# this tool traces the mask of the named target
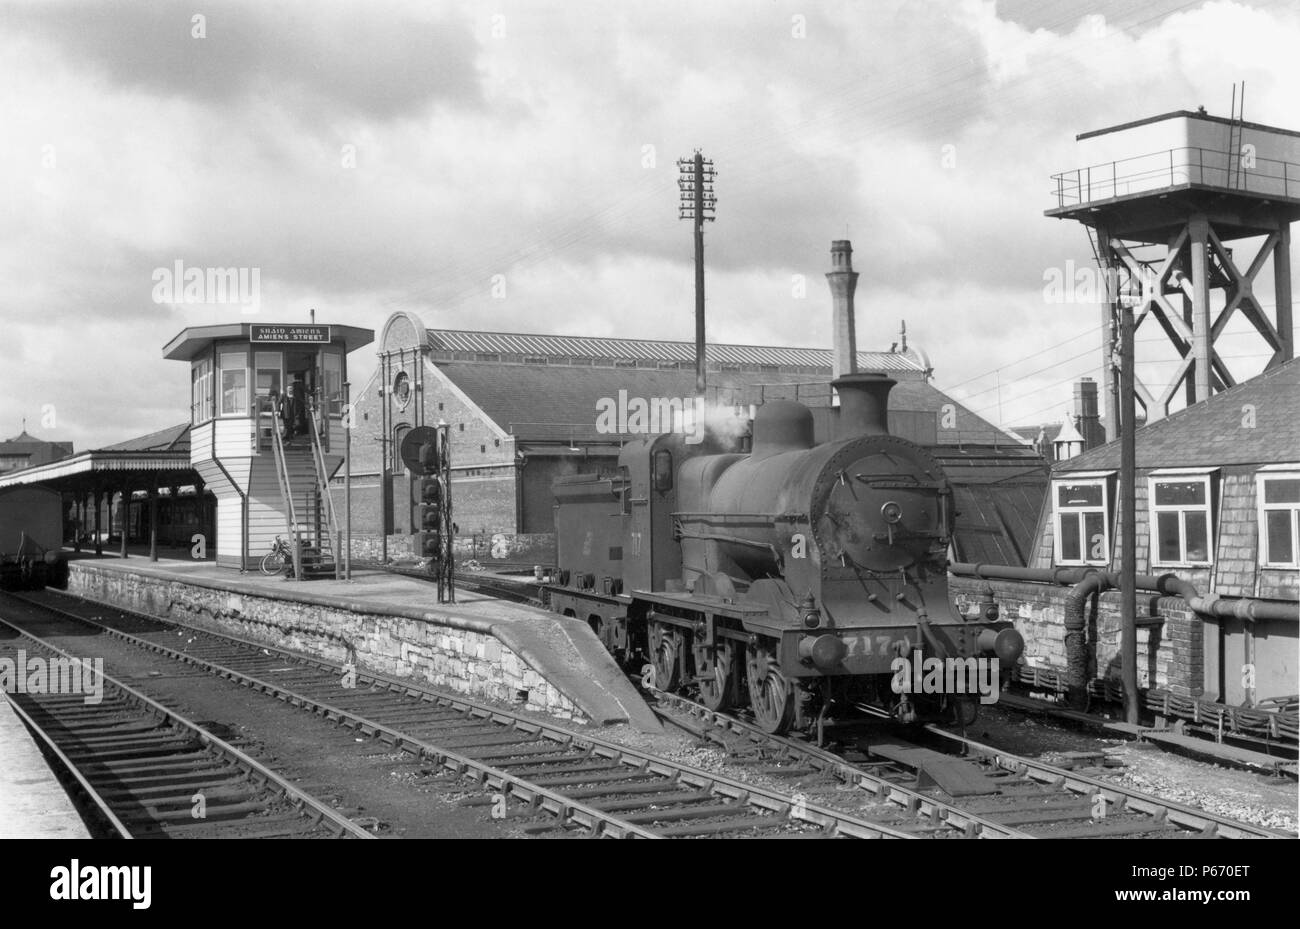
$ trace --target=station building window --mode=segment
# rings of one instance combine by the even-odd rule
[[[1163,566],[1184,566],[1207,565],[1212,562],[1214,483],[1212,470],[1170,470],[1156,471],[1148,478],[1151,534],[1151,564]]]
[[[1111,556],[1110,531],[1114,472],[1093,472],[1053,481],[1055,563],[1059,565],[1107,565]]]
[[[1262,469],[1256,476],[1260,534],[1260,562],[1264,567],[1283,568],[1300,568],[1300,465],[1281,465]]]
[[[220,351],[218,357],[221,397],[220,412],[222,416],[248,416],[248,357],[245,351],[234,352]]]
[[[212,362],[207,358],[194,363],[192,370],[192,385],[191,420],[194,425],[212,419],[213,379]]]

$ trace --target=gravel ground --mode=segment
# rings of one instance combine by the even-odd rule
[[[976,724],[966,733],[980,742],[1050,763],[1059,764],[1068,752],[1101,751],[1123,767],[1085,770],[1081,773],[1243,822],[1293,833],[1297,832],[1297,811],[1300,806],[1300,789],[1294,779],[1229,767],[1168,752],[1153,744],[1122,739],[1106,738],[999,707],[984,708]]]

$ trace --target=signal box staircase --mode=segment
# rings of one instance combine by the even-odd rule
[[[308,417],[308,434],[296,436],[286,443],[279,429],[280,418],[277,411],[270,429],[277,481],[279,486],[286,526],[286,538],[292,551],[296,552],[294,574],[299,579],[318,577],[339,577],[341,568],[338,550],[341,543],[338,520],[329,487],[329,474],[317,427],[317,410],[313,402]]]

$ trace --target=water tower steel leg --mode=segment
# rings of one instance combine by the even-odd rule
[[[1211,353],[1212,325],[1209,295],[1210,291],[1207,250],[1209,234],[1209,225],[1205,215],[1195,215],[1189,222],[1191,245],[1190,253],[1193,294],[1193,308],[1192,321],[1195,391],[1196,402],[1207,400],[1211,392]]]
[[[1106,442],[1118,439],[1120,426],[1118,384],[1115,375],[1115,361],[1118,348],[1118,328],[1114,310],[1116,294],[1109,291],[1119,286],[1120,262],[1110,244],[1111,240],[1110,233],[1106,227],[1099,225],[1096,229],[1096,238],[1103,279],[1106,283],[1107,293],[1102,296],[1100,308],[1101,326],[1102,392],[1101,402],[1104,406],[1104,428]]]
[[[1292,291],[1290,277],[1290,248],[1291,236],[1289,224],[1283,223],[1280,227],[1279,238],[1273,248],[1275,304],[1277,328],[1281,344],[1270,363],[1270,367],[1294,357],[1294,342],[1292,312]]]

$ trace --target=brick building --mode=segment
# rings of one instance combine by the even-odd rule
[[[69,442],[40,440],[28,434],[24,425],[23,431],[17,436],[0,442],[0,473],[19,470],[67,458],[74,453],[73,443]]]
[[[1136,431],[1136,558],[1138,575],[1176,574],[1208,598],[1241,598],[1291,608],[1300,596],[1300,422],[1295,413],[1300,395],[1300,361],[1292,360]],[[1293,619],[1246,619],[1194,613],[1183,600],[1139,592],[1139,687],[1168,688],[1174,693],[1239,707],[1254,697],[1240,668],[1250,663],[1259,699],[1295,694],[1297,676],[1297,622]],[[1034,542],[1029,569],[1090,568],[1120,570],[1118,491],[1121,443],[1113,441],[1051,466],[1051,490]],[[1056,585],[994,581],[995,594],[1026,636],[1028,654],[1056,667],[1064,663],[1062,612],[1065,591]],[[1119,646],[1119,594],[1102,593],[1090,638],[1098,677],[1117,662]],[[963,582],[972,599],[977,583]]]
[[[551,483],[558,475],[614,469],[625,434],[597,429],[597,402],[606,397],[691,398],[694,392],[694,346],[686,342],[427,329],[414,313],[398,312],[388,319],[378,342],[378,367],[353,393],[352,498],[353,547],[356,557],[409,556],[412,526],[411,483],[397,452],[403,435],[412,427],[446,422],[451,428],[454,516],[462,543],[517,547],[522,560],[542,560],[553,531]],[[950,470],[966,477],[958,492],[958,507],[967,513],[963,556],[1002,563],[1024,564],[1045,487],[1045,462],[1031,450],[933,387],[925,354],[902,345],[894,350],[857,352],[860,369],[885,371],[898,382],[891,395],[890,430],[932,448]],[[709,409],[731,413],[776,397],[794,397],[813,407],[830,404],[831,350],[715,344],[708,348]],[[540,544],[539,554],[524,558],[530,544]]]

